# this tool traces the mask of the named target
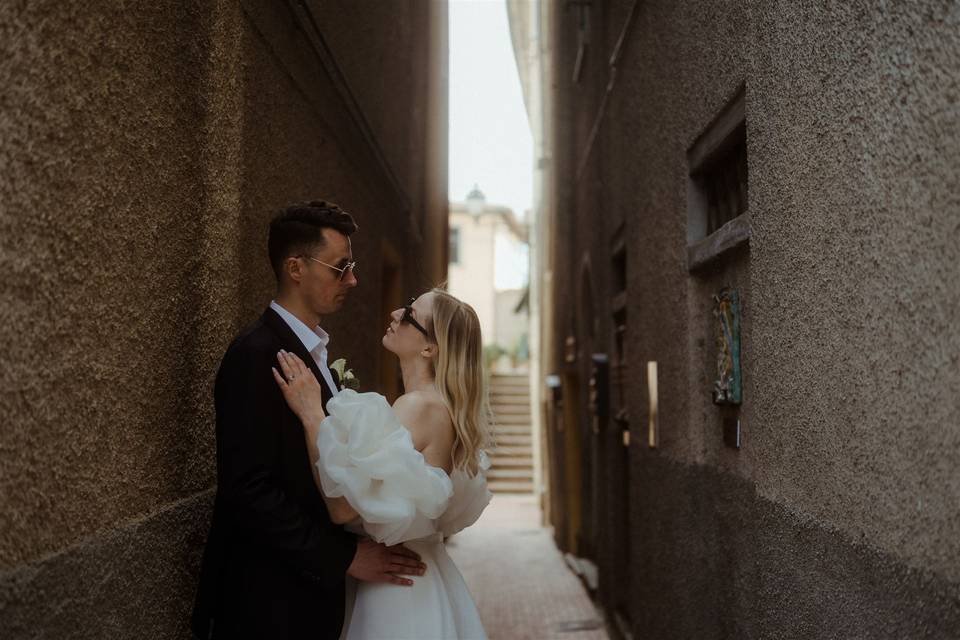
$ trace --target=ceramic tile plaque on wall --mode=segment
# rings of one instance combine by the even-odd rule
[[[714,298],[714,314],[716,322],[717,360],[717,377],[714,383],[713,394],[713,403],[720,405],[739,405],[741,401],[740,330],[740,303],[738,290],[724,287]]]

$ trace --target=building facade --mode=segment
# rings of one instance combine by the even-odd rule
[[[480,189],[474,189],[464,202],[450,203],[448,289],[454,295],[468,302],[478,314],[485,348],[494,352],[514,355],[526,345],[528,330],[528,315],[521,305],[525,289],[498,284],[498,272],[502,280],[502,270],[515,268],[519,258],[526,250],[527,229],[508,207],[488,203]]]
[[[534,148],[533,181],[533,205],[528,215],[529,273],[527,304],[530,316],[529,333],[530,360],[529,365],[531,416],[533,425],[534,491],[539,501],[544,523],[550,522],[551,510],[548,479],[547,433],[544,428],[548,410],[543,396],[545,372],[554,371],[553,354],[553,266],[554,262],[552,222],[555,218],[555,173],[551,168],[555,137],[553,133],[553,105],[552,22],[555,7],[554,3],[507,0],[506,4],[513,47]]]
[[[541,279],[543,403],[549,466],[547,506],[559,546],[597,568],[596,594],[616,635],[638,638],[954,638],[960,636],[960,346],[958,265],[960,261],[960,93],[960,8],[954,3],[731,3],[609,0],[566,3],[525,18],[526,52],[540,50],[541,62],[520,61],[552,81],[546,108],[530,115],[545,131],[543,206],[539,218]]]
[[[0,434],[0,637],[185,637],[214,490],[213,376],[230,338],[259,315],[272,298],[274,281],[266,256],[266,227],[273,213],[291,201],[332,199],[354,215],[361,229],[353,241],[359,285],[343,310],[324,324],[332,336],[331,357],[346,357],[365,387],[389,390],[398,373],[379,347],[388,312],[403,304],[405,294],[444,279],[447,260],[447,23],[444,3],[265,2],[212,0],[186,5],[147,3],[124,8],[107,3],[4,3],[0,8],[0,167],[0,386],[5,425]]]

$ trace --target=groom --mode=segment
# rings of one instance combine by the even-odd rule
[[[350,237],[357,229],[352,217],[333,203],[317,201],[289,206],[270,222],[268,252],[277,281],[277,296],[261,317],[232,342],[223,359],[215,383],[217,459],[217,490],[212,524],[204,555],[192,626],[197,638],[304,639],[338,638],[343,624],[346,574],[360,580],[407,584],[398,574],[418,575],[424,569],[417,555],[401,546],[389,547],[359,538],[333,523],[314,482],[301,423],[289,409],[270,372],[281,349],[297,354],[311,369],[323,388],[324,404],[338,391],[337,375],[327,367],[328,335],[320,327],[321,317],[338,310],[350,290],[357,285]]]

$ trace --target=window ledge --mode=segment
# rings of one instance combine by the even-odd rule
[[[698,270],[724,254],[744,244],[748,244],[751,233],[751,222],[749,212],[746,212],[728,222],[719,229],[705,238],[689,244],[687,250],[687,256],[688,270],[692,272]]]

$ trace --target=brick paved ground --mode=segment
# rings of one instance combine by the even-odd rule
[[[447,549],[461,571],[479,608],[484,625],[491,640],[608,640],[596,610],[578,578],[570,571],[556,547],[549,530],[539,527],[539,511],[533,497],[496,494],[478,523],[448,541]]]

